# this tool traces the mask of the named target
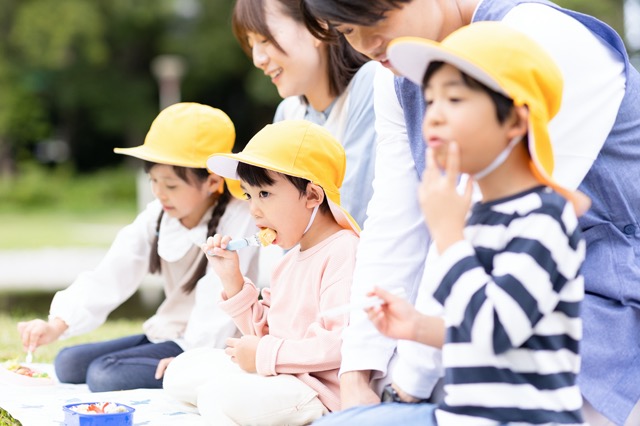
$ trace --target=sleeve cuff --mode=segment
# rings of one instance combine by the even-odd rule
[[[283,340],[274,337],[270,335],[265,335],[260,339],[256,353],[256,369],[258,374],[264,376],[272,376],[277,375],[276,368],[276,364],[278,352],[283,343]]]
[[[252,304],[258,299],[259,292],[253,283],[246,279],[242,290],[229,299],[223,291],[221,295],[221,300],[219,303],[219,307],[225,312],[232,317],[236,317],[252,306]]]

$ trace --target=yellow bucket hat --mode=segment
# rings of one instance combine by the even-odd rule
[[[400,37],[390,43],[387,53],[392,66],[401,74],[421,87],[426,69],[431,62],[441,61],[451,65],[495,91],[512,99],[515,106],[527,106],[529,111],[528,146],[532,161],[532,171],[542,183],[552,187],[576,205],[575,193],[563,188],[552,179],[554,164],[553,150],[547,126],[560,108],[563,88],[562,74],[554,61],[542,47],[523,33],[500,22],[484,21],[465,26],[453,32],[440,42],[414,37]]]
[[[193,168],[206,168],[206,160],[212,153],[221,152],[231,152],[235,141],[235,129],[232,121],[222,110],[198,103],[183,102],[174,104],[162,110],[152,123],[146,137],[143,145],[131,148],[114,148],[115,153],[127,155],[155,163]],[[243,193],[239,186],[239,182],[226,180],[226,184],[233,195],[238,198],[243,198]]]
[[[221,176],[237,180],[237,164],[241,162],[291,176],[303,178],[322,187],[327,197],[331,211],[335,219],[343,228],[352,230],[359,235],[361,229],[348,212],[340,206],[340,189],[344,178],[346,166],[346,156],[343,146],[323,127],[305,120],[285,120],[275,124],[267,125],[252,138],[241,152],[236,154],[213,154],[207,161],[207,167],[213,172]]]

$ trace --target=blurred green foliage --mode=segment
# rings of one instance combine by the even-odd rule
[[[581,12],[596,17],[605,22],[615,29],[620,35],[624,37],[624,25],[623,6],[624,0],[552,0],[557,4],[565,8]]]
[[[125,158],[112,153],[113,146],[138,146],[159,109],[158,84],[151,71],[152,60],[160,54],[180,55],[188,66],[182,82],[182,100],[206,103],[224,109],[236,124],[240,146],[271,119],[279,97],[267,78],[263,78],[256,84],[252,75],[254,67],[233,38],[230,27],[231,0],[3,0],[0,4],[0,145],[0,175],[20,173],[21,161],[33,156],[35,144],[55,140],[65,141],[70,149],[69,161],[78,172],[85,172],[122,162]],[[258,95],[253,97],[247,86]]]
[[[54,170],[32,162],[28,162],[21,165],[21,173],[15,177],[0,181],[0,197],[3,201],[0,205],[0,213],[40,212],[52,212],[94,213],[106,210],[112,211],[121,210],[135,212],[136,187],[135,182],[135,171],[122,167],[105,168],[77,180],[72,165],[57,166]]]
[[[231,32],[230,19],[233,0],[1,0],[0,8],[0,177],[18,174],[40,145],[62,140],[69,148],[68,162],[78,174],[125,162],[126,157],[113,155],[113,147],[139,145],[159,108],[159,88],[151,70],[151,63],[158,55],[171,54],[183,58],[187,66],[181,85],[181,100],[206,103],[220,108],[227,112],[237,127],[237,151],[261,128],[271,120],[279,98],[274,87],[243,53]],[[623,33],[623,0],[556,0],[561,5],[599,17]]]

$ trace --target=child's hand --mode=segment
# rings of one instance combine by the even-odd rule
[[[155,373],[155,379],[158,380],[162,379],[167,368],[171,362],[176,357],[167,357],[169,358],[164,358],[160,360]]]
[[[216,233],[213,237],[209,237],[206,242],[200,247],[206,255],[215,272],[220,278],[225,289],[225,293],[228,298],[232,297],[240,291],[244,284],[244,279],[241,273],[239,265],[239,260],[237,252],[226,250],[227,245],[231,240],[231,236],[223,236]]]
[[[455,142],[451,142],[448,146],[445,169],[443,175],[436,163],[433,150],[427,148],[426,157],[427,166],[422,178],[418,193],[420,205],[426,222],[439,253],[443,252],[450,246],[464,238],[463,231],[466,217],[471,205],[473,186],[473,180],[469,179],[463,195],[459,195],[456,189],[459,175],[459,148]]]
[[[17,325],[18,332],[20,335],[24,350],[33,352],[38,347],[56,341],[68,327],[65,322],[58,318],[53,318],[48,322],[38,319],[25,322],[19,322]]]
[[[230,338],[226,340],[227,348],[225,349],[225,353],[230,356],[232,361],[236,363],[244,370],[250,373],[254,373],[257,371],[256,366],[256,357],[257,349],[260,338],[254,335],[246,335],[239,338]]]
[[[414,338],[415,332],[416,317],[420,315],[418,311],[405,299],[394,295],[376,286],[373,291],[368,294],[368,296],[376,296],[383,300],[383,304],[379,306],[366,309],[369,318],[377,329],[383,334],[391,338],[408,340]]]

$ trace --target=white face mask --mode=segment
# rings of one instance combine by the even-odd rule
[[[485,177],[492,172],[497,168],[504,163],[515,146],[522,140],[523,136],[513,137],[505,149],[501,152],[496,157],[489,165],[479,172],[473,175],[474,180],[479,180]]]
[[[303,232],[303,236],[307,232],[313,223],[320,205],[319,204],[314,207],[314,208],[308,224]]]

